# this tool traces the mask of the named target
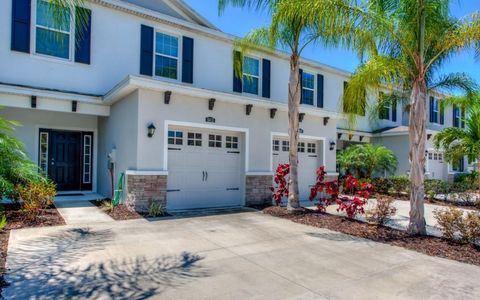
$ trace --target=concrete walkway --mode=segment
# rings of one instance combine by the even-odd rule
[[[97,207],[88,200],[96,200],[95,195],[85,195],[83,196],[66,196],[56,197],[55,201],[55,205],[57,209],[64,219],[67,225],[87,225],[95,223],[112,222],[113,220],[112,218],[103,212]]]
[[[248,210],[241,210],[234,213],[151,220],[144,219],[42,228],[12,230],[7,261],[8,272],[5,280],[11,285],[4,290],[5,299],[253,299],[477,299],[480,294],[480,267],[428,256],[400,248],[353,237],[336,232],[303,225]]]

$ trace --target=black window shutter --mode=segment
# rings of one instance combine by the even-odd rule
[[[461,124],[461,128],[465,128],[465,109],[461,109],[461,118],[460,122]]]
[[[429,117],[430,115],[429,119],[432,124],[434,121],[434,114],[433,110],[434,106],[434,97],[430,97],[429,104]]]
[[[27,53],[30,53],[30,36],[31,4],[31,0],[12,0],[12,17],[11,40],[11,50],[16,51]]]
[[[76,7],[76,20],[79,20],[82,16],[86,18],[85,24],[80,24],[78,21],[75,25],[75,62],[87,64],[90,64],[91,58],[91,10],[81,7]]]
[[[266,59],[262,59],[262,96],[266,98],[270,98],[271,78],[271,64],[270,60]]]
[[[303,102],[303,69],[299,69],[299,78],[300,94],[300,104],[304,103]]]
[[[320,74],[317,74],[317,107],[322,108],[324,107],[324,76]]]
[[[241,65],[243,65],[243,62],[241,60],[241,53],[238,51],[234,51],[233,64],[233,91],[241,93],[243,91],[242,88],[242,76],[237,76],[236,72],[235,71],[235,65],[239,63]]]
[[[454,127],[459,127],[458,120],[457,122],[456,116],[456,112],[457,108],[456,105],[453,105],[453,109],[452,112],[453,110],[452,117],[452,123]]]
[[[153,27],[150,27],[145,25],[141,25],[141,38],[140,61],[140,74],[149,76],[153,76],[153,67],[154,35],[154,31]]]
[[[393,122],[397,122],[397,102],[396,100],[392,100],[392,120]]]
[[[344,81],[343,86],[343,95],[344,93],[343,97],[344,96],[346,91],[348,87],[348,82],[346,81]],[[349,109],[346,107],[345,102],[344,100],[343,102],[343,112],[345,113],[349,113]]]
[[[194,41],[193,39],[189,37],[183,36],[183,42],[182,40],[183,45],[182,56],[182,82],[189,83],[193,83],[193,72],[194,50]]]
[[[441,104],[440,107],[440,124],[443,125],[444,125],[445,121],[445,112],[444,105]]]

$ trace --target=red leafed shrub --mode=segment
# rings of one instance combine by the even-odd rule
[[[277,206],[280,205],[283,196],[288,197],[288,182],[286,178],[290,171],[289,164],[279,164],[276,170],[274,177],[274,181],[277,186],[276,188],[272,186],[271,189],[273,193],[273,198]]]
[[[317,178],[316,176],[316,181],[315,185],[311,188],[309,200],[313,202],[319,193],[325,193],[329,196],[325,196],[325,194],[321,194],[321,195],[318,199],[317,207],[320,211],[325,212],[326,206],[330,205],[334,201],[338,198],[339,192],[339,186],[337,180],[333,181],[325,182],[325,178],[326,172],[324,166],[321,166],[316,172]]]
[[[321,211],[325,211],[326,207],[327,206],[334,202],[338,205],[337,211],[344,211],[349,218],[354,218],[358,214],[365,214],[364,207],[373,191],[373,185],[367,182],[360,183],[356,178],[350,175],[346,177],[343,186],[343,194],[348,194],[345,196],[340,196],[340,185],[338,180],[325,182],[326,171],[324,166],[321,166],[317,171],[317,179],[315,185],[312,187],[310,195],[310,201],[314,201],[318,194],[319,193],[326,193],[329,197],[322,196],[318,199],[317,208]]]

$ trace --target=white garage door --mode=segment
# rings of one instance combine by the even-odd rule
[[[169,128],[168,137],[168,167],[167,198],[167,209],[174,210],[197,208],[236,206],[243,205],[243,182],[244,177],[243,148],[241,134],[233,132],[177,127],[179,128]]]
[[[322,145],[322,141],[306,140],[300,140],[298,147],[298,151],[299,163],[298,167],[299,183],[299,196],[301,201],[308,201],[311,187],[314,185],[316,178],[316,170],[320,167],[322,159],[321,150],[320,146]],[[278,165],[281,164],[288,163],[289,159],[288,160],[289,143],[286,138],[274,138],[273,140],[272,163],[273,170],[275,171]],[[286,199],[281,200],[286,202]]]

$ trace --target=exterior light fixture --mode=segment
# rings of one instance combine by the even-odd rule
[[[213,110],[216,99],[214,98],[210,98],[208,104],[208,108],[209,110]]]
[[[170,91],[165,91],[164,96],[164,102],[165,104],[169,104],[170,102],[172,92]]]
[[[333,141],[331,141],[330,144],[330,151],[333,151],[335,149],[336,143]]]
[[[277,109],[275,108],[271,108],[270,111],[270,118],[273,119],[274,119],[275,115],[277,111]]]
[[[156,128],[152,122],[147,128],[147,136],[150,138],[152,138],[154,135]]]
[[[299,113],[299,122],[302,122],[304,120],[305,114],[306,113]]]

